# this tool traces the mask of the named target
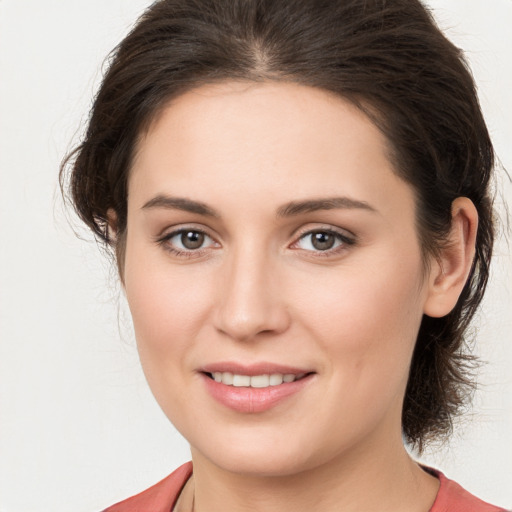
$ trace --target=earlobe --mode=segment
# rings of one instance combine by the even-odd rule
[[[475,246],[478,223],[478,213],[472,201],[465,197],[459,197],[452,202],[452,219],[450,232],[447,241],[441,249],[438,257],[432,263],[428,279],[428,295],[425,302],[424,313],[432,317],[441,317],[450,313],[455,306],[467,280],[472,266],[475,253]]]

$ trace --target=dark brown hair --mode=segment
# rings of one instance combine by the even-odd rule
[[[493,214],[488,188],[495,154],[480,109],[473,80],[460,50],[444,37],[426,8],[418,0],[164,0],[152,4],[130,33],[111,54],[109,66],[94,102],[84,140],[65,160],[61,169],[61,184],[69,189],[74,207],[81,218],[105,244],[115,247],[122,274],[126,225],[128,173],[139,135],[171,99],[194,87],[223,80],[290,81],[331,91],[352,102],[367,113],[388,139],[397,174],[412,186],[417,196],[417,226],[424,254],[436,255],[450,229],[452,200],[462,195],[472,199],[480,217],[472,272],[453,312],[442,318],[423,317],[413,357],[403,409],[402,423],[405,439],[421,450],[423,443],[450,433],[454,416],[468,403],[472,380],[468,369],[473,358],[467,353],[465,334],[487,284],[493,240]],[[112,209],[117,213],[117,243],[108,236],[107,210]]]

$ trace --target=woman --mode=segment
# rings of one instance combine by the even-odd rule
[[[159,405],[191,445],[192,460],[154,487],[106,510],[113,511],[321,510],[326,511],[497,511],[433,469],[421,467],[408,454],[402,441],[419,448],[450,433],[452,419],[467,402],[472,383],[467,375],[472,359],[464,351],[464,334],[485,290],[493,241],[492,207],[488,188],[493,166],[493,149],[478,104],[473,81],[458,50],[442,35],[421,3],[409,0],[379,1],[166,0],[154,3],[114,53],[93,108],[85,140],[66,161],[71,167],[71,193],[77,212],[98,237],[115,250],[119,273],[131,309],[142,367]]]

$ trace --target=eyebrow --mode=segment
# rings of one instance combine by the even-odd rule
[[[357,200],[347,197],[332,197],[301,201],[294,201],[287,204],[278,209],[277,214],[278,217],[289,217],[322,210],[343,209],[360,209],[369,211],[374,213],[378,213],[376,209],[366,202]]]
[[[162,195],[158,195],[144,204],[142,209],[163,208],[166,209],[175,209],[197,214],[210,217],[220,217],[220,215],[214,210],[204,203],[183,198],[173,197]]]
[[[291,217],[299,215],[323,210],[342,209],[360,209],[376,213],[378,211],[365,201],[356,200],[348,197],[333,197],[299,201],[293,201],[284,205],[277,210],[277,217]],[[220,218],[220,214],[216,211],[204,203],[184,198],[174,197],[163,195],[158,195],[144,204],[142,209],[164,208],[165,209],[175,209],[215,218]]]

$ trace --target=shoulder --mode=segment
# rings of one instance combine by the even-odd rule
[[[171,511],[184,485],[192,473],[192,463],[188,462],[177,469],[167,477],[148,489],[140,493],[114,505],[113,505],[102,512],[167,512]]]
[[[439,478],[440,482],[440,487],[435,501],[429,512],[506,512],[505,509],[492,505],[483,501],[470,493],[454,481],[449,479],[441,472],[429,468],[425,468],[429,472]]]

